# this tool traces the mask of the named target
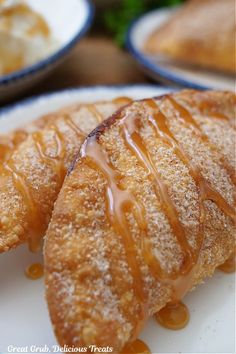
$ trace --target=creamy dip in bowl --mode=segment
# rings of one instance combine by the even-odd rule
[[[6,0],[1,0],[0,5],[0,75],[8,74],[33,64],[53,53],[57,49],[59,48],[59,39],[53,38],[49,25],[41,14],[35,11],[23,1],[16,0],[12,1]]]
[[[63,61],[86,32],[92,23],[93,15],[93,6],[89,0],[0,0],[0,105],[5,102],[20,95],[41,80],[53,70]]]

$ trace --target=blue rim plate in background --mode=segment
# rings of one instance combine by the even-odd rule
[[[85,34],[91,26],[94,15],[94,6],[90,0],[67,0],[66,2],[63,0],[50,0],[50,2],[38,0],[26,0],[26,2],[44,16],[50,27],[53,36],[60,42],[66,27],[68,35],[64,38],[56,51],[49,56],[41,60],[30,66],[6,75],[0,76],[0,102],[4,102],[5,100],[20,94],[28,89],[44,78],[48,74],[60,63],[68,56],[72,49]]]
[[[178,6],[174,8],[165,8],[152,11],[145,14],[133,21],[128,30],[126,37],[126,46],[131,54],[146,74],[156,81],[177,87],[184,87],[198,89],[217,89],[234,90],[235,86],[235,78],[228,75],[217,73],[212,71],[182,66],[176,64],[172,62],[163,61],[159,58],[145,54],[142,49],[146,40],[151,33],[160,26],[172,15],[178,10]]]
[[[234,274],[224,274],[217,271],[211,279],[207,279],[205,283],[197,287],[195,291],[187,294],[184,300],[190,311],[190,322],[183,330],[173,331],[163,328],[151,317],[140,336],[149,346],[152,353],[226,353],[234,352],[234,327],[235,301],[234,297],[235,279]],[[42,260],[42,255],[30,253],[25,245],[0,255],[0,282],[1,286],[0,297],[0,332],[1,336],[0,345],[0,352],[6,353],[8,345],[21,346],[28,346],[32,345],[41,346],[47,345],[52,350],[57,343],[50,322],[44,295],[44,288],[43,279],[33,281],[26,278],[24,274],[25,268],[31,264]],[[12,105],[0,110],[0,134],[16,128],[23,124],[36,119],[41,116],[76,102],[92,102],[113,99],[122,96],[128,96],[134,99],[139,99],[162,95],[174,90],[154,85],[122,85],[101,86],[76,88],[34,97]]]

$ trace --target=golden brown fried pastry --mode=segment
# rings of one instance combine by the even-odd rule
[[[171,59],[187,64],[191,64],[217,70],[235,73],[236,69],[235,50],[236,31],[235,16],[235,0],[191,0],[181,7],[166,23],[150,35],[145,44],[145,52],[152,54],[162,54]]]
[[[0,163],[2,163],[9,158],[13,151],[15,147],[19,145],[22,141],[24,141],[27,136],[28,135],[26,131],[22,130],[18,130],[8,135],[0,135]]]
[[[137,337],[147,318],[159,310],[169,302],[182,298],[186,292],[214,272],[215,268],[226,260],[232,252],[235,243],[234,212],[234,169],[235,157],[234,153],[235,131],[232,124],[235,112],[235,95],[229,92],[201,92],[187,90],[177,93],[135,102],[120,110],[91,133],[83,145],[79,157],[60,192],[46,236],[45,249],[46,294],[51,318],[60,345],[78,346],[93,345],[114,347],[118,353],[123,346]]]
[[[81,144],[85,137],[96,125],[114,112],[120,107],[131,101],[127,98],[122,98],[109,102],[102,102],[94,104],[84,104],[78,105],[63,114],[59,113],[58,117],[48,121],[44,128],[29,134],[25,141],[21,143],[8,160],[4,164],[0,165],[0,253],[18,245],[28,240],[31,250],[37,250],[39,246],[39,241],[44,234],[48,225],[55,200],[60,189],[67,171],[75,156],[78,152]]]
[[[29,134],[37,130],[42,129],[46,126],[47,123],[52,123],[61,116],[61,117],[67,114],[72,114],[80,108],[80,104],[76,104],[63,108],[56,112],[51,113],[39,118],[34,121],[27,124],[9,133],[10,134],[0,135],[0,163],[7,160],[11,155],[15,149],[17,147],[27,138]]]
[[[73,110],[77,109],[78,105],[74,105],[63,109],[55,113],[52,113],[39,118],[34,121],[27,124],[9,133],[10,134],[0,135],[0,163],[6,161],[11,155],[16,147],[17,147],[27,138],[29,134],[39,129],[42,129],[49,121],[52,122],[60,116],[58,115],[69,114]]]

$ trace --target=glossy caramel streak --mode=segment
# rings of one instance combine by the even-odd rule
[[[149,179],[154,182],[157,197],[183,252],[184,260],[181,269],[171,274],[165,274],[153,253],[151,243],[147,236],[147,228],[144,209],[130,191],[121,188],[121,183],[122,177],[116,169],[110,163],[108,157],[101,147],[93,135],[87,141],[82,150],[82,156],[90,167],[98,171],[101,171],[107,182],[107,188],[106,195],[108,207],[108,217],[116,230],[122,237],[127,258],[127,262],[132,273],[135,293],[140,300],[141,307],[144,299],[142,276],[138,261],[136,252],[133,246],[134,240],[131,234],[126,218],[125,213],[132,211],[138,223],[143,234],[141,239],[142,253],[145,261],[156,278],[170,285],[173,289],[173,297],[178,298],[182,297],[190,287],[194,269],[198,261],[204,234],[204,224],[205,216],[204,201],[209,199],[214,201],[230,218],[234,219],[234,210],[220,194],[210,186],[203,176],[198,167],[194,165],[191,159],[182,148],[169,129],[167,117],[160,111],[154,100],[145,100],[150,109],[148,119],[149,123],[153,126],[157,136],[159,138],[168,145],[172,147],[176,154],[187,167],[199,191],[199,203],[200,215],[199,219],[198,246],[196,250],[191,249],[186,238],[185,230],[179,219],[177,210],[169,195],[168,189],[154,165],[151,157],[140,135],[140,129],[138,120],[132,114],[127,116],[121,117],[119,124],[120,130],[127,148],[132,152],[148,172]],[[188,115],[185,119],[186,123],[197,128],[194,119]]]
[[[114,99],[111,101],[117,104],[123,105],[128,104],[132,102],[132,99],[128,97],[124,96],[120,96],[120,97]]]
[[[2,162],[8,158],[11,154],[14,148],[13,142],[10,140],[8,141],[0,141],[0,162]]]
[[[150,179],[155,181],[154,187],[156,192],[157,197],[161,204],[162,209],[167,217],[174,233],[183,252],[184,257],[183,266],[180,272],[171,275],[172,278],[188,272],[192,265],[194,258],[192,251],[186,239],[185,231],[179,220],[177,211],[169,195],[168,190],[165,184],[162,180],[157,170],[147,149],[143,143],[141,137],[138,132],[138,128],[135,119],[125,121],[123,125],[125,141],[130,150],[132,150],[143,166],[147,169]],[[168,275],[161,270],[154,257],[150,257],[151,251],[151,247],[150,242],[145,242],[145,238],[143,244],[144,256],[149,265],[152,272],[160,279],[168,279]]]
[[[80,137],[81,137],[85,138],[85,134],[84,133],[76,124],[70,116],[71,115],[67,114],[64,117],[64,121],[70,128],[71,129]]]
[[[234,222],[235,220],[235,212],[233,207],[229,205],[225,199],[214,189],[204,177],[198,167],[193,164],[190,157],[187,155],[173,135],[168,127],[168,123],[167,119],[163,113],[159,112],[158,114],[153,113],[153,119],[149,117],[149,119],[153,124],[157,130],[157,132],[160,136],[168,138],[170,142],[175,149],[178,157],[179,156],[183,163],[185,163],[188,168],[190,173],[199,189],[200,193],[201,210],[201,214],[200,221],[202,225],[204,218],[204,207],[203,202],[206,200],[211,200],[215,202]],[[189,125],[196,126],[197,123],[193,120],[189,112],[186,121]],[[155,110],[158,108],[154,100],[148,100],[149,107]],[[201,132],[200,127],[197,131]]]
[[[57,143],[57,149],[56,158],[64,158],[66,153],[66,148],[63,135],[60,131],[58,127],[54,124],[50,124],[49,128],[51,128],[55,133],[55,139]]]
[[[141,280],[141,273],[140,268],[137,263],[137,255],[134,247],[133,246],[134,241],[131,234],[126,220],[125,213],[129,211],[134,206],[138,215],[139,220],[143,220],[142,212],[133,195],[127,190],[122,189],[119,184],[121,177],[108,161],[108,158],[98,142],[97,143],[95,136],[88,141],[84,151],[82,152],[82,156],[86,157],[86,163],[91,168],[102,172],[107,182],[107,187],[106,196],[108,204],[108,217],[114,228],[122,237],[123,242],[127,258],[127,262],[132,273],[135,293],[142,305],[144,298],[144,294]]]
[[[3,172],[7,173],[9,175],[13,178],[14,185],[16,189],[21,195],[24,201],[28,208],[28,220],[30,224],[29,230],[29,247],[31,251],[36,252],[39,248],[39,243],[38,234],[44,230],[44,224],[42,221],[41,214],[39,209],[35,203],[33,197],[32,192],[25,178],[16,168],[10,159],[6,164],[2,165]]]
[[[31,187],[22,173],[15,168],[14,163],[10,158],[3,166],[3,169],[13,176],[14,184],[17,191],[21,194],[25,204],[28,208],[29,236],[28,240],[29,244],[30,251],[38,251],[40,244],[41,236],[45,229],[45,225],[43,216],[41,213],[40,207],[35,200]],[[34,142],[39,155],[42,160],[42,164],[50,165],[54,170],[59,179],[60,186],[62,184],[66,173],[66,169],[63,163],[63,161],[66,151],[65,145],[63,140],[63,136],[55,124],[51,124],[50,127],[54,133],[56,145],[57,150],[55,156],[50,156],[46,154],[46,147],[42,140],[42,135],[40,131],[32,133],[32,138]]]
[[[209,140],[208,136],[204,133],[199,125],[188,110],[176,101],[173,97],[169,96],[168,95],[168,99],[179,114],[179,118],[191,125],[198,134],[201,139],[206,142],[212,151],[216,152],[221,156],[220,161],[221,166],[226,170],[230,178],[234,185],[236,185],[236,177],[234,169],[230,166],[229,166],[224,157],[215,144],[214,144]],[[217,119],[225,120],[226,118],[225,116],[217,115]]]
[[[9,136],[0,135],[0,162],[4,162],[5,161],[10,157],[14,150],[21,142],[25,140],[28,134],[26,131],[20,129],[15,131]]]
[[[101,114],[95,104],[89,104],[88,103],[87,108],[96,118],[99,124],[100,123],[104,120],[104,118],[102,114]],[[132,102],[132,100],[130,98],[126,97],[119,97],[115,99],[114,98],[112,102],[115,104],[118,104],[123,106],[127,104]]]
[[[52,128],[55,133],[55,139],[57,146],[57,150],[55,158],[46,154],[46,147],[43,142],[42,139],[42,133],[39,131],[33,133],[32,136],[33,139],[38,152],[43,164],[50,165],[53,169],[58,177],[60,185],[62,185],[66,172],[66,170],[63,163],[63,158],[65,154],[64,148],[62,148],[63,142],[61,135],[58,135],[58,131],[55,130],[55,126],[54,125],[50,127]]]
[[[176,155],[188,168],[191,176],[195,182],[197,186],[200,193],[200,210],[199,227],[199,231],[197,239],[198,248],[200,249],[203,241],[204,231],[204,227],[205,213],[204,206],[202,202],[205,197],[205,186],[201,175],[199,169],[196,168],[183,150],[168,127],[168,122],[167,118],[159,109],[155,101],[151,99],[147,101],[148,106],[153,109],[153,114],[149,114],[149,121],[154,128],[156,133],[158,137],[162,138],[165,143],[171,147],[172,147]],[[158,113],[154,113],[158,108],[159,112]]]
[[[100,123],[103,121],[103,117],[102,115],[96,107],[95,105],[91,104],[87,106],[87,108],[96,118],[99,124]]]

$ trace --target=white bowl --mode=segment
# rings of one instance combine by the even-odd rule
[[[46,20],[51,30],[52,36],[54,38],[59,42],[59,48],[54,53],[30,66],[14,72],[8,75],[0,76],[0,103],[12,98],[25,91],[36,84],[52,71],[69,54],[71,50],[86,32],[89,28],[92,22],[94,10],[90,0],[48,0],[24,0],[27,4],[41,14]]]

